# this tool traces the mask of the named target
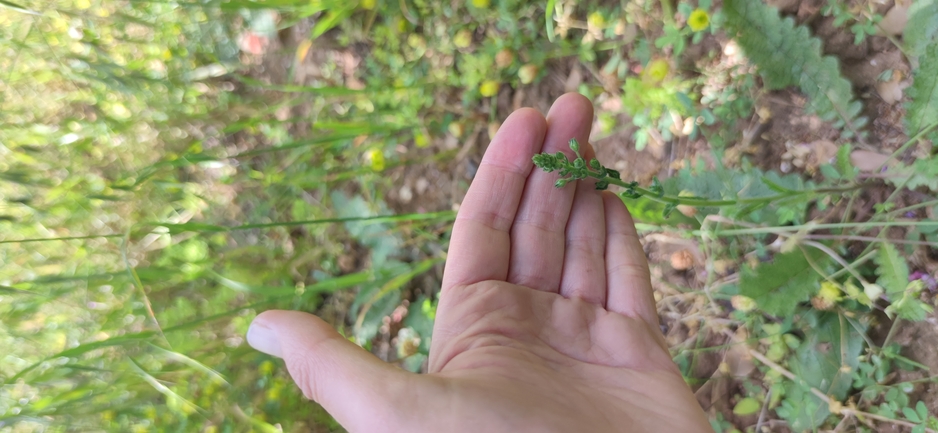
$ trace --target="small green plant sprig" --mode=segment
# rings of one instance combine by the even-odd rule
[[[558,188],[562,188],[572,181],[593,177],[597,179],[596,190],[607,190],[611,180],[620,180],[620,172],[602,166],[596,158],[591,159],[588,164],[579,152],[580,147],[576,139],[571,139],[568,144],[577,157],[571,162],[564,153],[559,150],[556,154],[542,153],[534,156],[533,161],[536,166],[549,173],[558,170],[561,177],[554,185]]]
[[[634,199],[644,196],[652,200],[666,204],[663,216],[668,217],[677,206],[708,207],[717,207],[741,205],[755,207],[767,205],[775,201],[796,196],[812,196],[852,191],[863,187],[865,185],[856,185],[840,188],[824,188],[809,190],[786,190],[776,195],[762,197],[738,198],[731,200],[714,200],[691,196],[669,196],[664,194],[664,188],[657,178],[653,179],[652,185],[647,188],[639,186],[638,182],[626,182],[622,180],[618,171],[605,167],[595,158],[587,162],[579,152],[580,146],[576,139],[570,139],[569,145],[577,157],[572,161],[562,152],[537,154],[532,158],[535,165],[546,172],[559,171],[560,178],[555,183],[556,188],[562,188],[573,181],[594,177],[597,181],[595,186],[597,190],[606,190],[611,184],[626,188],[620,195]]]

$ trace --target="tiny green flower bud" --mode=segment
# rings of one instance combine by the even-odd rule
[[[579,145],[576,139],[572,139],[569,141],[569,145],[571,149],[572,150],[576,153],[578,153],[580,149]]]
[[[562,179],[558,179],[555,183],[555,187],[558,188],[562,188],[567,184],[569,180],[561,178]]]
[[[547,172],[551,172],[557,169],[556,161],[552,155],[548,154],[538,154],[533,156],[532,160],[537,167]]]
[[[601,165],[598,159],[594,158],[590,160],[590,167],[594,170],[601,170]]]
[[[567,162],[568,160],[566,156],[563,152],[559,151],[555,153],[555,157],[558,162],[558,163],[563,162]]]
[[[606,168],[607,173],[608,177],[619,180],[620,178],[620,173],[616,170]]]
[[[584,168],[586,164],[585,165],[585,161],[581,158],[578,158],[574,160],[574,167],[579,168]]]
[[[603,180],[602,181],[598,181],[595,186],[596,190],[605,190],[608,188],[609,184],[607,181]]]
[[[668,203],[665,207],[663,211],[663,218],[668,219],[671,214],[676,208],[676,204],[672,203]]]
[[[656,194],[657,197],[663,197],[664,193],[663,187],[657,177],[654,177],[653,180],[652,184],[649,189]]]

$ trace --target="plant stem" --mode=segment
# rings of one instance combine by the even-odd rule
[[[879,172],[893,159],[894,159],[925,135],[930,132],[938,126],[938,122],[931,124],[924,128],[911,138],[899,148],[895,151],[879,166],[875,172]]]
[[[886,348],[889,344],[895,335],[898,330],[899,324],[902,319],[897,316],[893,322],[881,347]]]
[[[921,208],[930,206],[934,205],[938,205],[938,200],[931,200],[912,205],[890,211],[885,215],[901,215],[907,212]]]
[[[938,226],[938,222],[924,221],[893,221],[891,222],[875,222],[853,223],[810,224],[806,224],[790,226],[769,227],[745,229],[734,229],[715,231],[711,234],[718,236],[728,236],[752,234],[760,234],[771,233],[775,231],[797,231],[806,228],[810,230],[830,229],[839,228],[866,228],[900,226]],[[700,231],[698,230],[693,232],[694,235],[699,235]]]
[[[714,207],[733,206],[741,204],[767,204],[772,202],[802,195],[818,195],[848,192],[863,188],[867,185],[862,184],[849,187],[833,188],[823,188],[811,190],[797,191],[793,191],[765,197],[743,198],[732,200],[714,200],[692,197],[666,196],[659,196],[654,192],[643,187],[635,186],[621,180],[606,177],[604,180],[608,181],[610,185],[615,185],[630,189],[640,193],[645,197],[658,202],[676,205],[682,205],[698,207]],[[588,170],[589,174],[594,177],[601,178],[600,173],[596,171]]]

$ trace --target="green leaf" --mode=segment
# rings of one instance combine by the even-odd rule
[[[822,55],[820,38],[812,37],[807,27],[796,25],[792,18],[781,18],[777,10],[760,1],[742,0],[725,0],[724,5],[727,27],[753,63],[757,65],[768,89],[781,89],[796,84],[809,99],[806,109],[825,120],[839,119],[834,123],[844,128],[851,134],[859,134],[856,121],[862,109],[862,104],[854,100],[851,83],[841,76],[838,62],[834,57]]]
[[[921,292],[924,288],[924,284],[920,279],[907,283],[907,286],[901,294],[901,297],[893,296],[892,304],[887,307],[884,312],[890,317],[898,316],[900,318],[912,321],[919,321],[923,320],[933,311],[933,307],[919,299]]]
[[[929,159],[917,159],[911,167],[911,172],[910,177],[906,185],[911,191],[919,187],[924,186],[933,191],[938,191],[938,157],[933,157]],[[938,137],[938,132],[934,134]]]
[[[907,51],[911,57],[921,56],[926,50],[938,37],[938,0],[915,0],[910,6],[907,13],[909,18],[904,30],[903,39],[907,46]]]
[[[908,407],[903,407],[902,410],[903,415],[910,421],[917,423],[922,422],[922,419],[920,419],[917,413],[912,409]]]
[[[165,396],[168,400],[172,400],[194,410],[204,413],[204,409],[192,402],[184,398],[168,387],[164,385],[157,379],[145,371],[141,365],[132,357],[128,357],[132,369],[147,383],[157,391]]]
[[[310,39],[316,39],[339,24],[349,16],[350,16],[357,6],[357,2],[347,2],[344,6],[336,8],[327,12],[325,16],[318,19],[316,24],[311,31]]]
[[[907,109],[906,122],[907,134],[914,135],[938,121],[938,40],[934,43],[929,44],[919,58],[919,66],[914,73],[914,81],[908,92],[910,99]],[[933,131],[926,136],[933,137],[937,134]]]
[[[928,409],[925,404],[924,401],[918,401],[915,408],[921,420],[924,421],[928,419]]]
[[[887,294],[894,294],[903,292],[906,288],[908,284],[909,271],[907,265],[904,260],[900,257],[898,252],[892,244],[882,243],[875,260],[877,266],[878,284],[884,288]]]
[[[735,406],[733,410],[733,413],[740,416],[745,416],[750,415],[756,413],[761,409],[761,405],[757,399],[751,397],[747,397],[740,400]]]
[[[812,268],[802,251],[797,250],[792,252],[783,254],[777,254],[772,262],[759,264],[755,269],[745,268],[740,281],[740,294],[747,296],[755,300],[760,309],[769,314],[785,317],[791,316],[795,311],[798,303],[807,301],[816,290],[819,285],[820,276]],[[829,258],[815,250],[810,250],[812,262],[822,267]]]
[[[864,347],[863,326],[858,330],[837,314],[814,311],[809,311],[803,315],[799,323],[805,336],[804,342],[799,346],[794,355],[789,361],[789,369],[801,380],[786,387],[786,401],[791,401],[789,414],[784,418],[790,423],[791,431],[801,431],[812,430],[822,424],[830,414],[829,405],[809,391],[808,387],[820,389],[837,401],[842,401],[852,387],[853,377],[859,366],[859,356]]]
[[[36,15],[38,16],[42,14],[19,5],[15,3],[5,0],[0,0],[0,7],[4,7],[18,12],[32,15]]]
[[[554,40],[554,28],[553,17],[556,1],[557,0],[548,0],[547,3],[545,13],[545,23],[548,41],[553,42]]]

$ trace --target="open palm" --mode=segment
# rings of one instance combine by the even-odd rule
[[[557,176],[532,169],[531,157],[538,152],[570,152],[566,142],[576,137],[587,160],[594,154],[587,142],[592,118],[591,102],[574,93],[558,98],[546,119],[535,110],[523,109],[511,114],[492,141],[459,212],[452,237],[434,329],[428,375],[414,375],[386,365],[340,336],[320,319],[299,312],[271,311],[257,316],[247,339],[257,349],[283,357],[293,378],[307,396],[322,404],[349,431],[545,432],[662,431],[686,432],[711,431],[702,412],[671,359],[659,330],[646,260],[626,207],[614,194],[598,192],[585,180],[561,189],[552,187]]]

